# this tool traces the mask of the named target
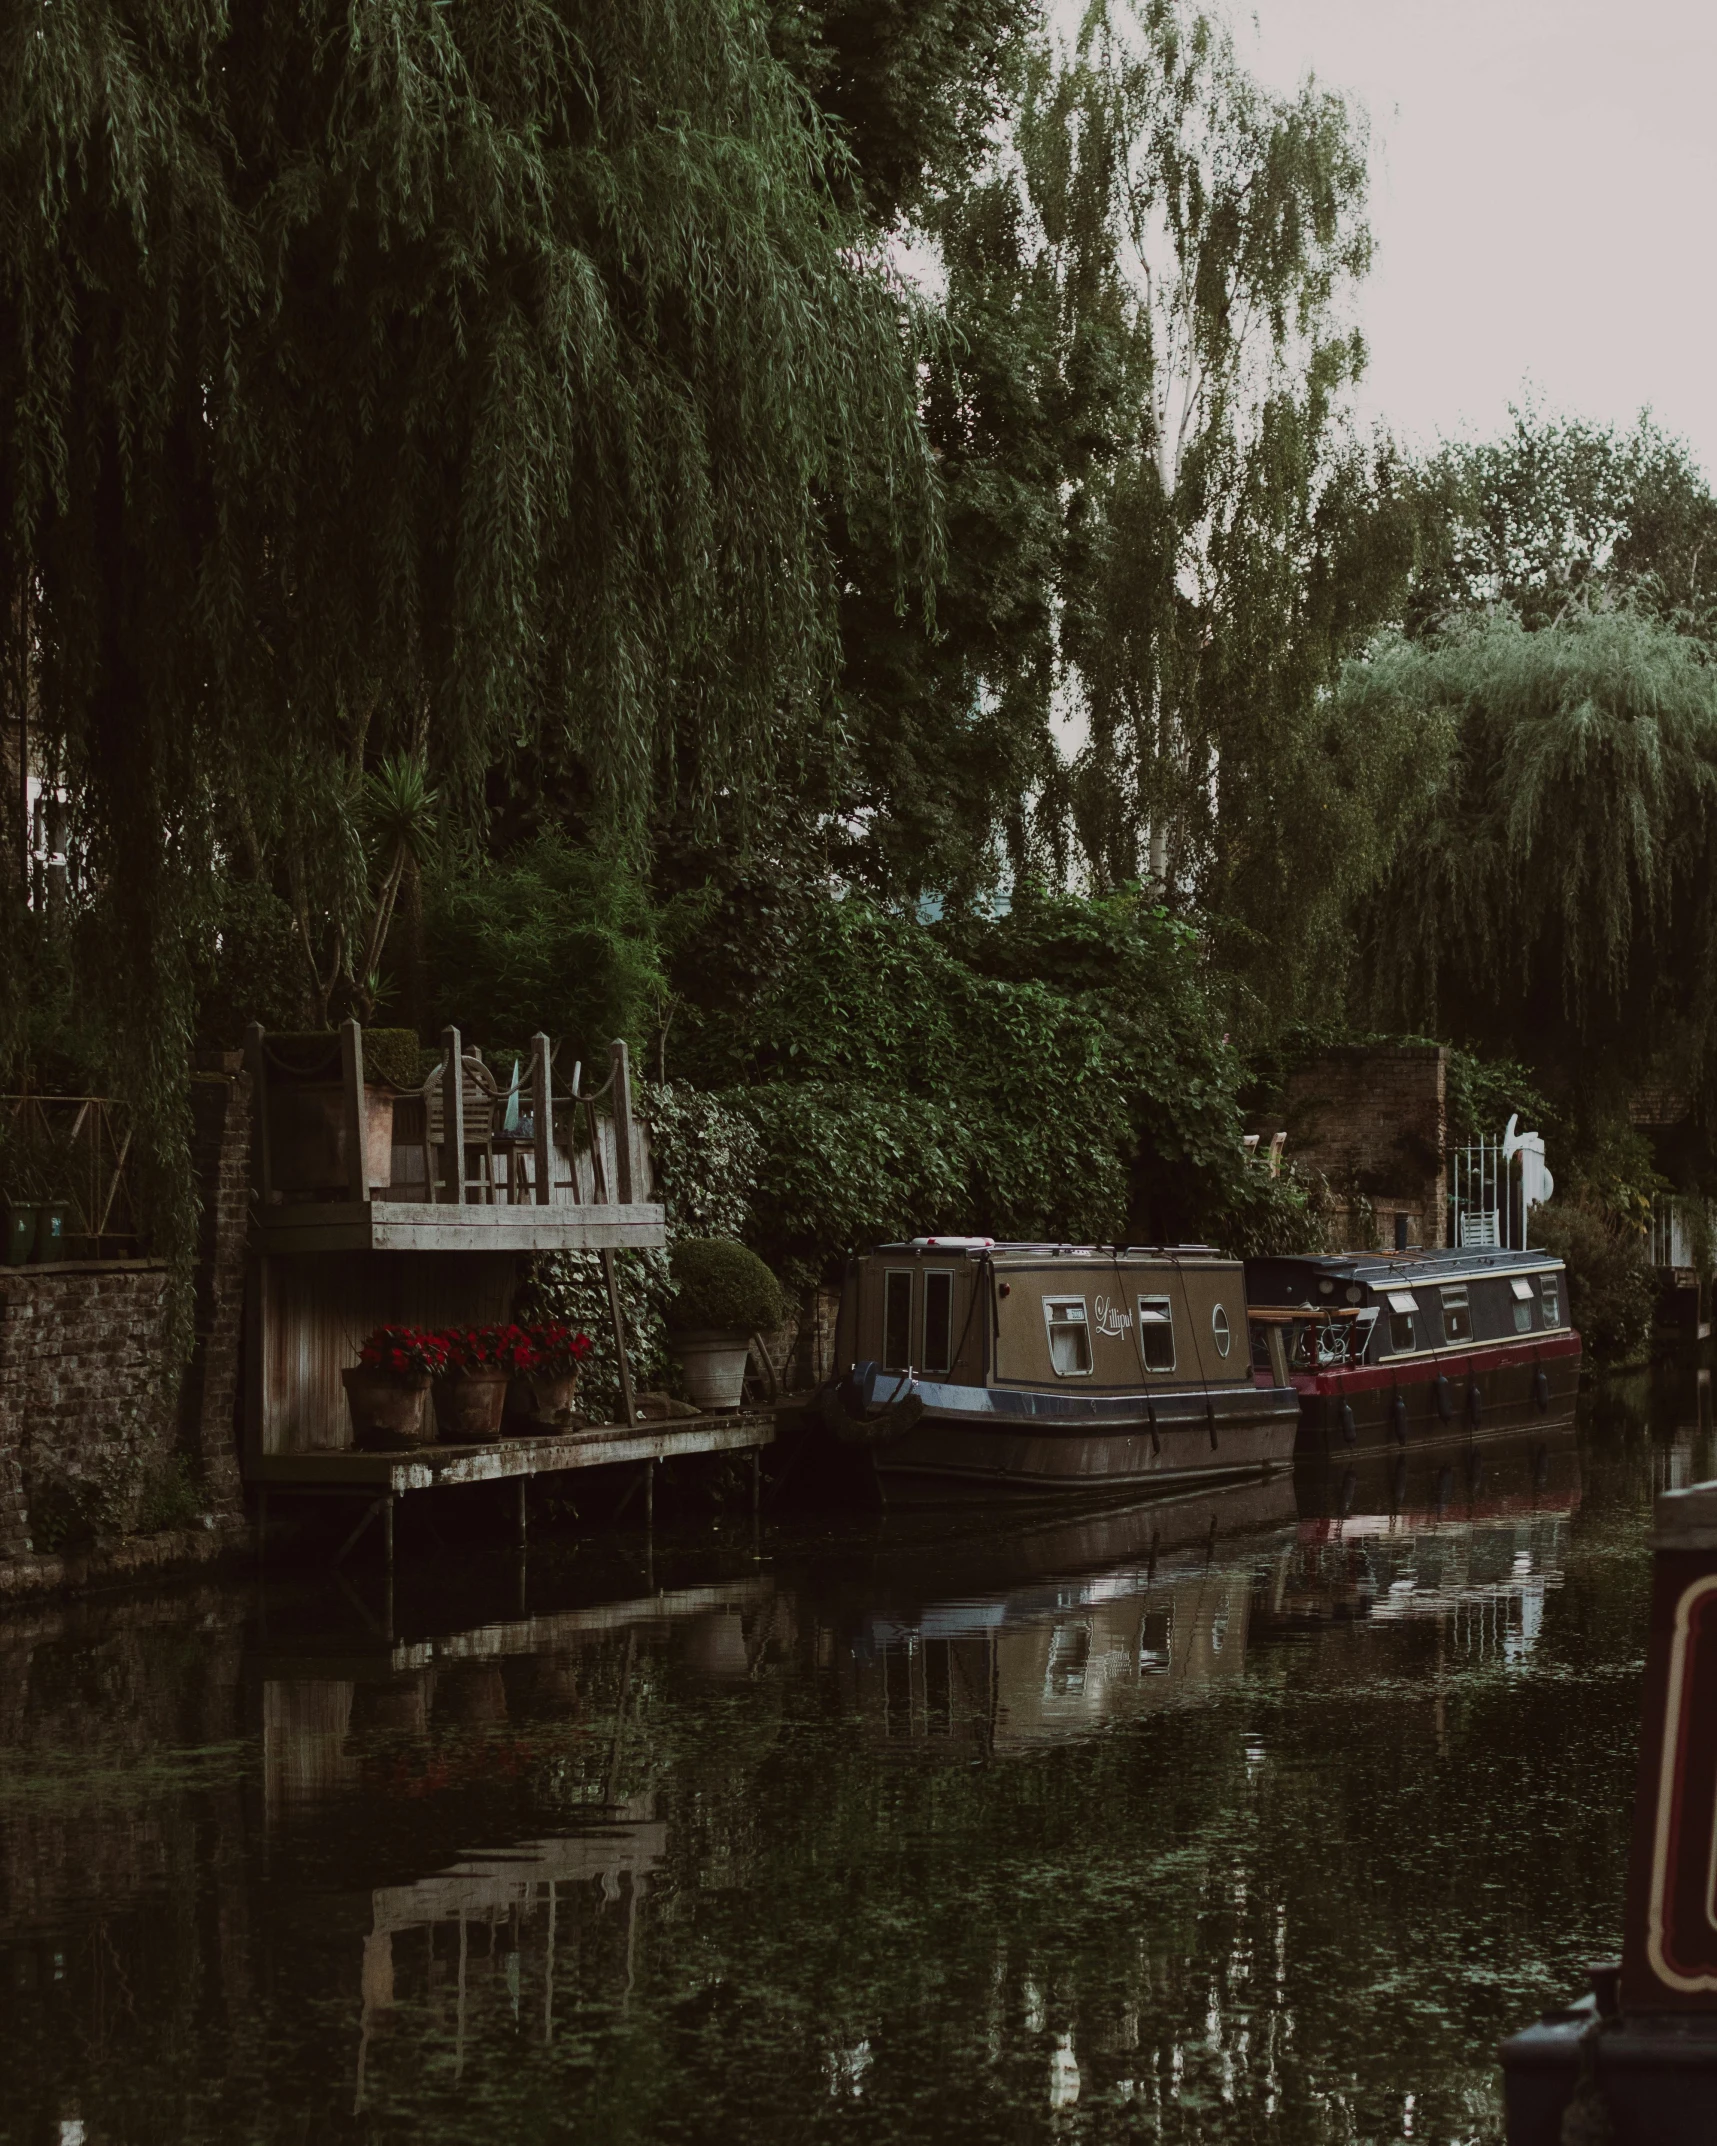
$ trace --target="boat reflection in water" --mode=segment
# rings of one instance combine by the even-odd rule
[[[1257,1643],[1343,1621],[1453,1620],[1460,1644],[1517,1653],[1534,1643],[1548,1590],[1559,1584],[1581,1486],[1572,1421],[1567,1419],[1528,1438],[1323,1472],[1316,1467],[1251,1487],[1129,1508],[972,1544],[899,1544],[878,1554],[852,1644],[853,1697],[879,1741],[924,1753],[997,1755],[1102,1731],[1236,1680]]]
[[[886,1546],[878,1556],[852,1643],[853,1700],[879,1738],[967,1757],[974,1746],[996,1754],[1087,1734],[1148,1713],[1243,1668],[1255,1556],[1272,1553],[1294,1509],[1292,1480],[1286,1473],[1257,1484],[1087,1516],[984,1542]]]
[[[1261,1624],[1270,1631],[1348,1620],[1452,1619],[1457,1643],[1483,1649],[1494,1643],[1509,1657],[1531,1648],[1541,1627],[1546,1591],[1559,1585],[1582,1488],[1572,1419],[1550,1424],[1535,1436],[1470,1445],[1465,1452],[1380,1457],[1331,1470],[1315,1463],[1296,1472],[1300,1518],[1294,1552],[1277,1571]]]

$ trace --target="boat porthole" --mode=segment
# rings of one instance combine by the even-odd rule
[[[1541,1366],[1535,1371],[1532,1390],[1534,1405],[1540,1413],[1548,1411],[1550,1399],[1550,1388],[1547,1374]]]
[[[1341,1405],[1339,1416],[1340,1427],[1344,1443],[1350,1446],[1356,1444],[1357,1430],[1355,1416],[1351,1404],[1344,1401]]]
[[[1446,1376],[1440,1374],[1434,1384],[1434,1395],[1436,1408],[1441,1419],[1446,1422],[1452,1419],[1453,1411],[1453,1398],[1451,1386]]]
[[[1214,1307],[1211,1317],[1212,1329],[1219,1355],[1225,1358],[1229,1352],[1232,1338],[1226,1308],[1220,1303]]]

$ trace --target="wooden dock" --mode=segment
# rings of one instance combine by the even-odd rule
[[[754,1514],[760,1502],[762,1450],[776,1441],[779,1406],[696,1417],[590,1427],[543,1436],[509,1437],[477,1444],[444,1444],[395,1453],[347,1448],[253,1454],[248,1473],[257,1490],[259,1537],[266,1535],[271,1500],[284,1496],[361,1499],[364,1508],[334,1561],[341,1562],[373,1522],[380,1522],[386,1566],[393,1569],[396,1504],[407,1495],[492,1483],[514,1484],[514,1543],[522,1551],[527,1541],[528,1487],[533,1478],[631,1464],[641,1471],[622,1501],[623,1508],[642,1489],[646,1530],[653,1524],[655,1470],[662,1462],[686,1457],[746,1452],[752,1457],[751,1503]]]
[[[508,1134],[493,1072],[448,1028],[440,1061],[419,1090],[403,1091],[366,1079],[363,1031],[350,1019],[337,1034],[276,1049],[255,1024],[246,1037],[256,1107],[250,1268],[247,1283],[242,1465],[265,1535],[271,1499],[345,1497],[363,1505],[339,1558],[377,1521],[392,1572],[395,1508],[400,1498],[488,1483],[513,1483],[517,1547],[524,1547],[530,1480],[596,1468],[637,1468],[621,1508],[641,1489],[646,1527],[652,1519],[654,1474],[661,1462],[694,1455],[751,1452],[753,1510],[758,1504],[761,1450],[776,1440],[776,1406],[647,1420],[635,1400],[614,1261],[620,1250],[663,1246],[668,1239],[646,1124],[634,1112],[626,1044],[610,1045],[607,1081],[588,1091],[575,1064],[569,1086],[556,1083],[549,1039],[534,1037],[520,1129]],[[592,1249],[602,1263],[626,1421],[466,1443],[371,1451],[354,1445],[342,1381],[372,1327],[505,1324],[533,1254]]]

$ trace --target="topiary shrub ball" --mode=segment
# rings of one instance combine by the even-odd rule
[[[670,1325],[679,1330],[712,1329],[750,1332],[770,1330],[779,1324],[783,1313],[781,1290],[773,1274],[758,1256],[739,1242],[723,1239],[691,1239],[676,1245],[670,1255],[670,1269],[676,1292],[668,1315]]]

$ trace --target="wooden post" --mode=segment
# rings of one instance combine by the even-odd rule
[[[539,1031],[532,1039],[533,1148],[536,1204],[547,1205],[552,1201],[553,1135],[551,1060],[550,1044],[547,1035]]]
[[[449,1156],[450,1199],[456,1204],[463,1204],[466,1198],[465,1173],[465,1130],[462,1037],[457,1027],[449,1026],[443,1032],[444,1061],[442,1105],[444,1147]]]
[[[246,1026],[244,1044],[245,1059],[252,1085],[252,1113],[253,1177],[260,1204],[265,1208],[271,1203],[272,1191],[267,1080],[264,1052],[264,1029],[254,1020]]]
[[[361,1204],[369,1199],[366,1148],[367,1117],[364,1078],[362,1031],[357,1019],[349,1017],[342,1023],[340,1033],[348,1198]]]
[[[528,1477],[521,1473],[516,1479],[516,1547],[522,1555],[527,1546],[527,1495]]]
[[[622,1038],[611,1043],[613,1117],[616,1151],[616,1182],[612,1196],[619,1205],[631,1204],[634,1199],[633,1140],[633,1119],[628,1045]]]
[[[612,1247],[603,1247],[599,1254],[608,1294],[612,1324],[616,1343],[618,1369],[626,1421],[629,1427],[636,1427],[638,1420],[631,1380],[624,1324]]]

